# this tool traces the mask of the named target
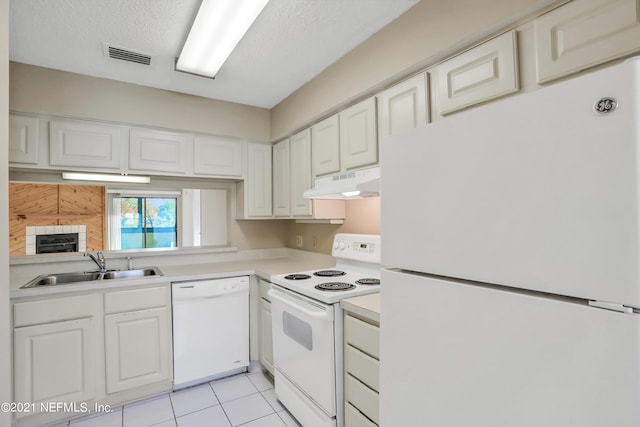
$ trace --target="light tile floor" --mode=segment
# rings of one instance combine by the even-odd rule
[[[121,407],[112,408],[112,412],[104,414],[94,414],[59,425],[67,427],[142,427],[146,426],[163,427],[300,427],[296,421],[277,400],[271,379],[261,372],[252,372],[244,374],[240,374],[163,395]]]

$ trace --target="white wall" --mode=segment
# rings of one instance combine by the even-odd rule
[[[8,59],[9,41],[9,0],[0,0],[0,200],[5,202],[0,204],[0,349],[0,403],[11,401],[10,335],[9,330],[10,326],[9,291],[8,212],[8,121],[9,63]],[[9,426],[10,422],[9,414],[0,412],[0,426]]]
[[[18,63],[10,62],[10,75],[11,79],[10,104],[11,109],[26,112],[39,113],[135,124],[157,127],[239,137],[255,140],[268,141],[270,136],[270,110],[254,107],[110,80]]]

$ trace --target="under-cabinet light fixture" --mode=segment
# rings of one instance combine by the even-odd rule
[[[341,194],[346,197],[352,197],[361,195],[359,190],[354,190],[356,191],[352,191],[342,192]]]
[[[200,7],[175,66],[176,70],[206,77],[214,78],[218,71],[268,2],[268,0],[202,0]]]
[[[110,182],[135,183],[146,184],[150,183],[150,177],[146,176],[139,176],[122,174],[120,175],[108,174],[86,173],[64,172],[62,174],[62,178],[66,180],[76,180],[91,181]]]

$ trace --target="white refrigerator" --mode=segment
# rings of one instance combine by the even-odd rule
[[[385,243],[381,264],[391,267],[382,271],[381,304],[381,365],[380,414],[382,427],[567,427],[640,426],[640,58],[632,60],[454,115],[405,134],[381,140],[381,233]]]

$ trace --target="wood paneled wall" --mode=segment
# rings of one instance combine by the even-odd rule
[[[86,225],[87,231],[86,241],[87,251],[93,251],[104,250],[105,234],[105,191],[103,186],[83,186],[40,184],[31,184],[9,183],[9,242],[11,255],[26,255],[26,226],[76,225]]]

